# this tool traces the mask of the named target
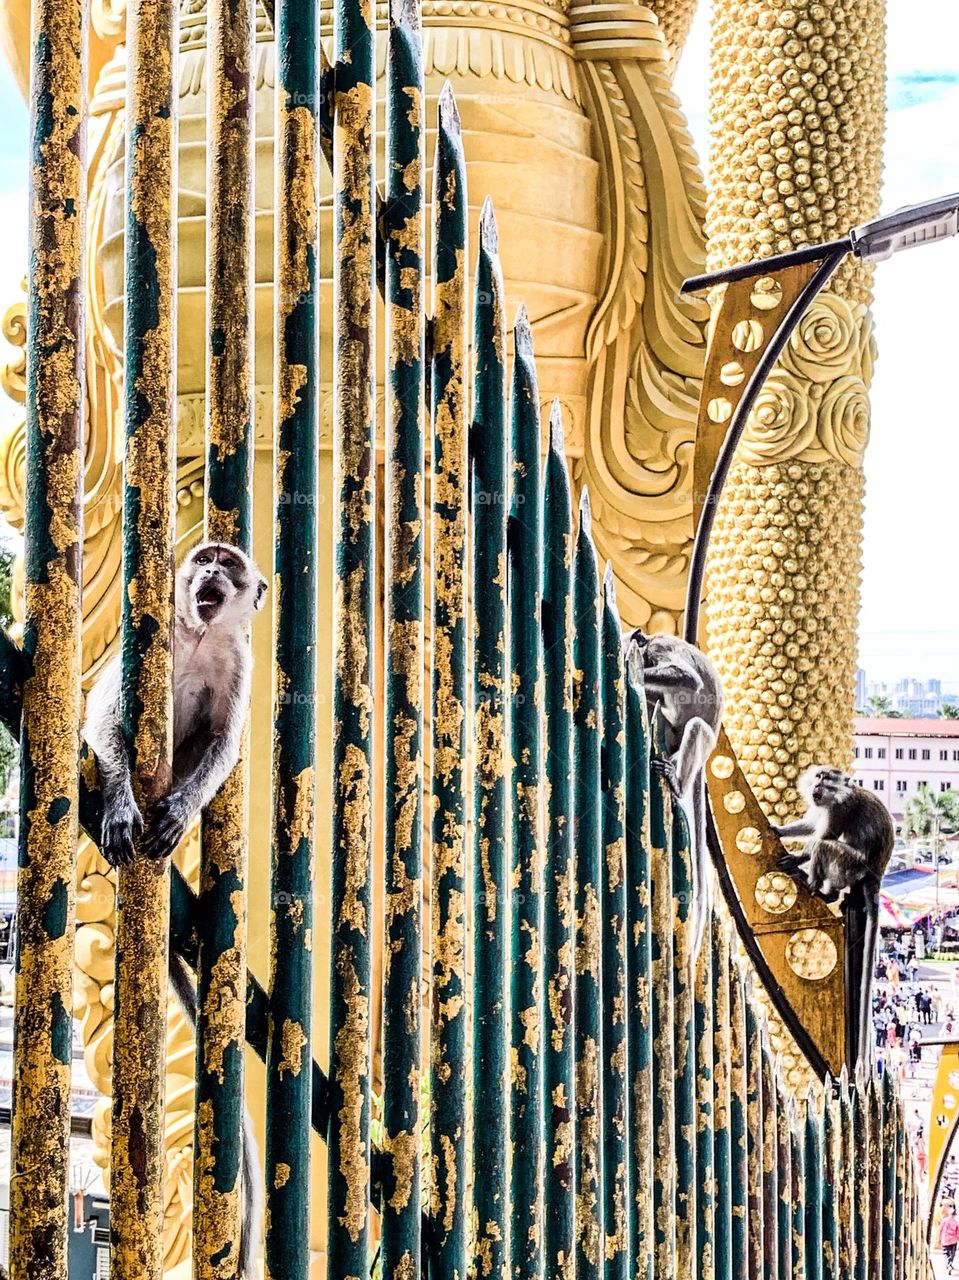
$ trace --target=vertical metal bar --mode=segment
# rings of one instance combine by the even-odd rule
[[[481,1274],[501,1275],[507,1260],[507,1062],[509,1031],[505,978],[508,937],[507,898],[505,704],[506,670],[506,467],[504,294],[493,208],[487,198],[480,215],[480,238],[474,296],[474,376],[470,451],[473,536],[472,546],[473,692],[475,747],[473,812],[474,972],[473,1096],[474,1102],[473,1159],[474,1265]]]
[[[837,1202],[838,1224],[838,1267],[841,1277],[851,1277],[855,1263],[855,1243],[853,1231],[853,1190],[857,1155],[853,1145],[852,1122],[852,1108],[845,1066],[840,1075],[838,1093],[838,1127],[839,1177]]]
[[[805,1177],[804,1185],[805,1213],[801,1238],[804,1245],[805,1280],[825,1280],[826,1272],[823,1260],[826,1251],[823,1245],[823,1177],[826,1153],[822,1141],[822,1112],[815,1094],[810,1089],[805,1108],[805,1122],[802,1136]]]
[[[714,1145],[714,1135],[719,1120],[717,1112],[722,1103],[716,1093],[716,1066],[714,1058],[720,1027],[714,1006],[717,980],[714,968],[714,918],[710,912],[696,963],[694,995],[695,1020],[694,1037],[697,1071],[696,1142],[696,1187],[693,1201],[696,1238],[696,1275],[702,1280],[710,1280],[716,1274],[715,1232],[721,1230],[715,1196],[717,1182]],[[719,1063],[719,1075],[724,1066]]]
[[[733,1018],[730,997],[731,968],[727,935],[714,918],[711,933],[713,980],[713,1042],[710,1048],[713,1058],[714,1170],[715,1188],[714,1270],[717,1280],[726,1280],[739,1258],[745,1259],[745,1244],[739,1254],[734,1253],[732,1242],[735,1224],[731,1186],[733,1150],[731,1129],[732,1123],[732,1070],[738,1065],[741,1069],[744,1064],[743,1045],[739,1046],[738,1059],[732,1052]],[[696,1177],[697,1192],[702,1180],[697,1166]],[[740,1223],[745,1228],[744,1217]]]
[[[777,1214],[778,1266],[780,1280],[792,1280],[793,1266],[793,1249],[792,1244],[793,1224],[792,1217],[793,1195],[789,1110],[791,1099],[782,1086],[782,1078],[776,1070],[776,1125],[777,1181],[778,1199],[776,1208]]]
[[[172,732],[172,662],[176,352],[175,305],[176,7],[172,0],[137,0],[128,11],[126,128],[125,353],[124,409],[126,440],[123,523],[122,666],[121,719],[132,765],[135,796],[142,812],[168,791],[171,780]],[[164,1091],[169,914],[169,870],[138,859],[118,872],[111,1174],[112,1280],[157,1280],[162,1273]]]
[[[630,1092],[627,1111],[632,1140],[630,1155],[630,1274],[640,1280],[651,1280],[653,1272],[655,1226],[653,1214],[653,1034],[651,1003],[651,929],[649,728],[643,684],[643,661],[638,645],[632,644],[627,655],[625,772],[626,782],[626,901],[628,953],[627,1052]]]
[[[628,1206],[629,1188],[627,1035],[626,1010],[628,1004],[625,811],[625,677],[621,623],[615,601],[615,582],[610,564],[605,569],[601,624],[601,701],[602,711],[601,784],[602,808],[602,897],[601,901],[603,1048],[602,1115],[604,1186],[604,1280],[628,1280]]]
[[[840,1280],[839,1263],[839,1220],[838,1216],[839,1200],[838,1194],[839,1172],[839,1142],[840,1134],[837,1122],[837,1103],[832,1082],[827,1080],[821,1120],[822,1181],[822,1228],[823,1280]]]
[[[572,641],[571,586],[572,543],[570,487],[564,448],[562,416],[558,402],[553,403],[550,418],[550,436],[544,474],[544,547],[542,621],[544,668],[546,811],[546,870],[544,892],[544,1124],[545,1146],[544,1207],[545,1273],[550,1280],[568,1279],[574,1275],[574,1234],[573,1115],[575,1064],[573,1037],[573,976],[574,958],[571,809]]]
[[[878,1082],[871,1064],[866,1081],[867,1126],[869,1137],[868,1149],[867,1192],[868,1234],[868,1269],[871,1280],[878,1280],[881,1268],[882,1236],[882,1128]]]
[[[910,1156],[906,1163],[905,1194],[904,1198],[905,1210],[905,1270],[906,1280],[913,1280],[917,1273],[916,1236],[914,1225],[916,1206],[916,1169],[914,1161]]]
[[[744,990],[745,1033],[746,1037],[746,1170],[747,1192],[747,1274],[750,1280],[756,1280],[763,1275],[764,1239],[763,1149],[764,1135],[763,1092],[763,1050],[755,1004]]]
[[[762,1126],[763,1140],[762,1161],[763,1219],[763,1280],[779,1280],[779,1180],[778,1157],[778,1103],[776,1083],[770,1059],[768,1046],[763,1039],[761,1065],[762,1089]],[[788,1276],[783,1276],[781,1280],[788,1280]]]
[[[602,1114],[602,1014],[600,900],[602,872],[600,810],[597,802],[600,784],[600,726],[602,714],[599,681],[599,586],[598,565],[592,539],[588,492],[581,490],[579,529],[573,555],[573,770],[574,787],[573,836],[575,867],[576,970],[574,1031],[576,1050],[575,1133],[576,1237],[576,1280],[589,1280],[599,1275],[602,1262],[603,1181],[601,1136]]]
[[[855,1083],[851,1099],[851,1127],[852,1147],[850,1158],[854,1166],[852,1176],[852,1231],[854,1250],[852,1275],[855,1280],[867,1280],[868,1273],[869,1161],[869,1139],[864,1077],[861,1070],[857,1070]]]
[[[432,576],[432,866],[431,870],[432,958],[431,1154],[432,1158],[431,1214],[434,1231],[429,1265],[432,1280],[455,1280],[466,1275],[467,1189],[466,1150],[466,834],[467,811],[466,742],[467,668],[466,589],[467,433],[464,373],[466,354],[467,189],[460,123],[452,91],[447,83],[439,98],[433,185],[433,343],[431,384],[433,432],[431,496]]]
[[[78,825],[77,749],[79,732],[84,429],[84,272],[86,39],[83,0],[37,0],[32,12],[30,246],[27,353],[25,555],[26,614],[23,645],[30,664],[23,688],[12,1124],[10,1175],[10,1270],[16,1280],[62,1280],[67,1270],[66,1202],[70,1131],[75,854]]]
[[[253,401],[254,60],[255,7],[251,0],[220,0],[210,6],[208,31],[207,300],[207,354],[205,535],[210,540],[236,545],[252,553]],[[243,1062],[246,1008],[246,887],[249,770],[247,734],[239,761],[202,816],[201,865],[197,917],[198,948],[197,987],[198,1006],[194,1167],[193,1270],[195,1280],[229,1280],[238,1274],[241,1232],[240,1175],[242,1160]]]
[[[806,1225],[806,1201],[807,1189],[805,1163],[804,1119],[799,1116],[794,1102],[791,1098],[787,1114],[789,1134],[789,1146],[792,1208],[790,1228],[792,1263],[791,1276],[796,1280],[808,1280],[805,1270],[805,1253],[803,1236]]]
[[[418,11],[414,0],[392,0],[389,12],[387,62],[386,201],[386,338],[387,342],[385,575],[386,579],[385,708],[385,931],[383,1009],[383,1146],[387,1159],[381,1208],[382,1274],[386,1280],[421,1274],[420,1103],[422,938],[423,680],[424,642],[423,560],[424,441],[422,436],[424,325],[422,288],[424,233],[422,189],[423,113],[423,73]]]
[[[899,1144],[906,1136],[898,1127],[894,1094],[889,1072],[883,1071],[880,1095],[883,1133],[881,1199],[882,1226],[881,1249],[881,1280],[895,1280],[896,1218],[896,1168]]]
[[[309,1265],[309,1240],[313,877],[315,793],[317,516],[318,468],[318,347],[317,210],[319,139],[318,13],[314,7],[279,0],[276,15],[276,122],[274,458],[275,509],[274,598],[275,647],[272,808],[270,1021],[267,1060],[266,1170],[267,1193],[266,1273],[295,1280],[305,1280]]]
[[[728,976],[729,1008],[729,1028],[727,1068],[729,1084],[729,1120],[727,1141],[721,1145],[724,1154],[728,1151],[729,1164],[728,1193],[722,1191],[722,1178],[718,1175],[717,1201],[728,1204],[730,1224],[728,1251],[730,1280],[749,1280],[749,1221],[750,1207],[747,1120],[752,1118],[749,1108],[748,1087],[749,1054],[747,1044],[746,1001],[742,975],[739,966],[729,955],[729,942],[724,937],[722,944]],[[720,1276],[717,1255],[717,1280]]]
[[[693,1000],[693,961],[691,950],[693,877],[690,835],[685,810],[674,799],[672,827],[672,853],[674,940],[673,950],[676,1165],[676,1280],[691,1280],[695,1262],[694,1207],[695,1156],[694,1144],[695,1120],[695,1066]]]
[[[543,1100],[542,1095],[542,938],[543,852],[542,755],[540,738],[542,650],[540,615],[542,576],[542,511],[539,404],[531,334],[525,310],[521,307],[515,324],[511,408],[510,494],[507,530],[509,616],[512,876],[511,917],[512,960],[511,1007],[512,1074],[510,1096],[511,1186],[510,1274],[516,1280],[534,1280],[542,1274],[542,1207]]]
[[[905,1207],[904,1203],[906,1170],[907,1161],[911,1158],[909,1147],[904,1131],[904,1117],[900,1100],[895,1098],[895,1122],[900,1138],[896,1146],[894,1206],[894,1231],[895,1253],[894,1275],[896,1280],[903,1280],[905,1272],[905,1240],[904,1221]]]
[[[653,1126],[654,1160],[653,1200],[655,1228],[655,1280],[673,1280],[676,1262],[676,1180],[673,961],[674,912],[673,889],[672,827],[673,811],[667,783],[661,773],[657,772],[650,777],[651,971],[653,1044]],[[665,753],[663,721],[657,708],[651,719],[651,761],[662,759]]]
[[[335,94],[333,117],[334,286],[333,453],[334,539],[333,693],[330,1056],[330,1123],[328,1147],[328,1274],[360,1280],[369,1269],[371,992],[373,731],[373,655],[375,511],[375,367],[373,302],[375,286],[375,85],[373,0],[335,0],[333,11]]]

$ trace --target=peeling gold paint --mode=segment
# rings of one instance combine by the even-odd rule
[[[346,1187],[346,1196],[340,1221],[354,1241],[359,1239],[366,1221],[369,1179],[369,1162],[366,1147],[361,1137],[360,1122],[369,1083],[369,1000],[362,992],[358,977],[346,952],[341,950],[335,960],[342,994],[347,1010],[347,1018],[335,1037],[336,1081],[342,1093],[343,1105],[338,1116],[340,1127],[340,1172]]]
[[[290,1019],[285,1019],[281,1031],[281,1056],[277,1066],[277,1071],[280,1078],[288,1071],[294,1076],[298,1076],[303,1066],[303,1050],[308,1042],[308,1038],[300,1024]]]

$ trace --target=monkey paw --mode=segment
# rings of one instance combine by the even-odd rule
[[[188,804],[180,792],[173,792],[153,805],[148,815],[147,831],[141,846],[145,855],[153,859],[162,859],[173,853],[185,834],[192,816]]]
[[[131,863],[136,855],[136,842],[142,834],[144,825],[140,811],[131,797],[106,806],[104,813],[101,829],[100,851],[109,864],[114,867]]]
[[[805,859],[789,853],[784,853],[776,860],[776,865],[779,870],[793,877]]]
[[[681,794],[679,786],[677,771],[673,759],[654,757],[650,762],[650,770],[652,775],[661,777],[665,779],[674,797],[679,798]]]

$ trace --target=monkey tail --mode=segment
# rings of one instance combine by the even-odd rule
[[[870,874],[864,882],[865,920],[863,947],[863,964],[861,980],[858,1037],[858,1056],[865,1060],[870,1050],[872,1027],[872,990],[875,966],[875,957],[879,934],[879,882]]]
[[[250,1113],[244,1108],[243,1116],[241,1162],[241,1191],[243,1210],[239,1247],[239,1274],[243,1280],[256,1280],[258,1272],[256,1255],[261,1231],[261,1199],[258,1193],[259,1164],[257,1148]],[[181,956],[171,949],[169,955],[169,976],[171,985],[194,1030],[197,1028],[197,999],[191,971]]]
[[[867,875],[852,886],[843,904],[845,945],[845,982],[847,1007],[846,1058],[850,1071],[854,1071],[860,1061],[866,1061],[870,1052],[872,1019],[871,1000],[875,954],[879,931],[879,882],[873,875]]]
[[[690,806],[694,897],[691,906],[692,938],[691,961],[695,967],[705,933],[706,925],[711,909],[711,880],[709,874],[709,860],[706,833],[706,809],[705,778],[700,772],[694,780],[689,799]]]
[[[261,1233],[261,1199],[257,1192],[259,1173],[259,1159],[250,1112],[244,1108],[243,1116],[241,1177],[243,1192],[244,1208],[239,1250],[239,1272],[243,1280],[255,1280],[258,1274],[257,1263],[257,1251]]]

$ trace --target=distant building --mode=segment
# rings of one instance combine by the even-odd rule
[[[912,678],[903,678],[893,684],[879,681],[865,681],[865,697],[860,698],[859,679],[857,674],[856,707],[868,707],[870,698],[888,699],[891,710],[912,718],[937,718],[945,704],[959,702],[959,695],[942,692],[942,681],[936,678],[923,681]]]
[[[951,788],[959,792],[959,721],[914,718],[856,717],[854,724],[854,762],[855,776],[860,785],[875,792],[883,801],[897,820],[902,818],[906,802],[925,784],[936,794]]]
[[[856,675],[855,698],[855,707],[861,709],[865,709],[867,705],[867,687],[866,674],[863,668],[859,668]]]

